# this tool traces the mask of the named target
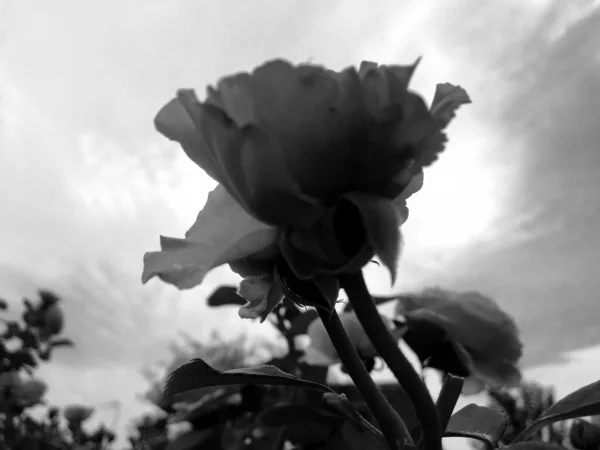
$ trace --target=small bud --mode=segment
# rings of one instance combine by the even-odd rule
[[[48,340],[52,336],[60,334],[62,332],[64,325],[64,315],[58,304],[54,304],[44,311],[42,313],[42,317],[41,324],[39,328],[40,339],[44,341]]]
[[[71,424],[75,425],[80,424],[90,418],[94,411],[94,408],[81,405],[68,405],[63,410],[63,417]]]

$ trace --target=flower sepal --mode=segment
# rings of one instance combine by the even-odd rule
[[[325,311],[330,314],[333,310],[338,297],[339,289],[339,282],[335,276],[327,275],[318,275],[306,280],[302,280],[296,277],[285,260],[280,258],[275,268],[274,275],[275,284],[281,289],[287,299],[299,305],[314,307]]]
[[[311,279],[318,275],[339,275],[359,271],[377,255],[385,267],[389,270],[393,284],[395,277],[401,242],[400,226],[406,219],[407,213],[403,197],[398,197],[398,202],[379,196],[360,193],[347,193],[334,205],[329,207],[317,223],[309,229],[291,229],[279,235],[279,246],[293,273],[299,279]]]

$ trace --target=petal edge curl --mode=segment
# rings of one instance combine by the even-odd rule
[[[144,255],[144,266],[142,282],[145,283],[155,276],[180,289],[189,289],[201,283],[208,272],[219,265],[238,260],[260,252],[276,243],[277,233],[276,229],[256,220],[243,210],[223,186],[219,185],[209,194],[206,204],[187,233],[185,239],[166,237],[161,236],[161,251],[149,252]]]

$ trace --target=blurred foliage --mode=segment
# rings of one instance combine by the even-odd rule
[[[115,438],[114,433],[102,426],[92,432],[83,430],[83,423],[93,414],[93,409],[85,406],[73,405],[66,407],[61,414],[59,408],[47,407],[44,397],[47,390],[46,383],[33,375],[40,364],[49,361],[56,348],[74,346],[70,340],[61,336],[64,325],[64,316],[60,305],[61,299],[50,291],[39,291],[39,302],[35,304],[27,298],[23,299],[24,310],[18,320],[10,320],[3,318],[0,339],[0,450],[97,450],[106,449]],[[33,407],[43,407],[46,412],[35,419],[32,413]],[[8,308],[8,302],[0,300],[0,309],[5,312]]]
[[[536,423],[540,418],[555,402],[554,388],[545,386],[533,381],[526,381],[514,388],[491,388],[487,390],[490,401],[489,406],[494,409],[501,410],[506,416],[506,427],[498,442],[500,446],[506,446],[527,429]],[[598,450],[600,446],[600,428],[597,415],[586,420],[579,418],[572,420],[554,422],[547,426],[541,428],[528,436],[524,441],[539,441],[579,450]],[[486,446],[478,442],[474,447],[483,450]]]
[[[143,372],[150,386],[140,396],[155,406],[155,412],[135,419],[127,450],[253,450],[294,449],[301,450],[384,449],[376,420],[349,377],[340,376],[344,369],[314,309],[299,306],[286,299],[267,318],[282,339],[250,338],[246,335],[227,337],[216,333],[203,343],[184,335],[182,343],[172,345],[170,358]],[[477,379],[491,400],[489,408],[471,405],[451,416],[446,436],[468,437],[485,442],[486,448],[507,446],[516,438],[529,442],[545,442],[579,450],[600,450],[600,428],[595,422],[577,418],[598,409],[597,386],[586,387],[556,403],[552,389],[530,382],[515,384],[513,378],[490,372],[490,368],[501,368],[506,349],[498,352],[493,349],[510,338],[518,351],[508,359],[511,371],[516,367],[515,357],[520,351],[517,333],[511,320],[488,298],[476,293],[462,294],[430,289],[420,293],[374,298],[377,303],[396,302],[396,317],[386,319],[394,339],[403,340],[416,357],[417,371],[434,370],[446,379],[458,376]],[[46,383],[34,374],[39,365],[50,360],[55,348],[73,346],[72,342],[60,334],[65,326],[60,297],[40,290],[38,303],[23,299],[24,310],[18,320],[3,319],[0,340],[0,450],[113,450],[116,435],[103,424],[90,431],[86,425],[95,408],[85,405],[70,405],[60,410],[45,403]],[[340,317],[368,372],[383,364],[367,339],[351,308],[346,307]],[[407,394],[397,382],[391,381],[379,385],[380,390],[403,419],[418,443],[420,430],[415,411]],[[223,286],[208,298],[208,304],[214,307],[241,305],[234,287]],[[491,322],[494,329],[482,340],[482,333]],[[0,301],[0,310],[7,311],[7,302]]]

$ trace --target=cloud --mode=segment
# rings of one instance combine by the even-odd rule
[[[563,298],[547,300],[549,312],[539,312],[541,302],[558,290],[549,280],[585,276],[591,279],[598,260],[590,244],[597,217],[593,211],[597,159],[589,149],[597,143],[597,85],[592,77],[597,60],[590,55],[597,15],[588,2],[510,2],[494,5],[468,0],[443,3],[383,1],[374,6],[358,0],[329,2],[261,1],[246,3],[233,0],[209,3],[190,0],[85,3],[69,0],[47,3],[22,0],[10,2],[3,12],[0,73],[0,284],[13,298],[41,287],[55,288],[66,296],[68,334],[79,344],[73,353],[61,352],[52,379],[64,387],[79,385],[82,399],[110,377],[107,366],[115,370],[105,389],[130,398],[140,364],[162,357],[179,327],[203,336],[213,325],[235,331],[241,326],[232,310],[207,311],[202,299],[219,282],[236,280],[225,268],[212,273],[205,288],[181,293],[155,283],[142,287],[139,283],[142,252],[156,247],[158,234],[181,235],[193,222],[213,182],[151,128],[153,116],[178,87],[202,88],[224,74],[250,69],[264,59],[282,56],[297,62],[311,60],[337,68],[371,59],[386,63],[408,63],[423,54],[413,87],[431,100],[436,82],[449,81],[466,87],[475,102],[460,112],[450,129],[450,146],[437,164],[427,171],[425,188],[410,200],[411,217],[405,228],[406,245],[398,289],[414,289],[434,281],[450,288],[480,289],[490,292],[513,311],[546,322]],[[379,293],[392,289],[383,271],[369,268],[369,286]],[[584,296],[592,284],[572,282],[559,293]],[[526,340],[539,338],[539,329],[526,331]],[[77,366],[79,371],[58,371]]]

